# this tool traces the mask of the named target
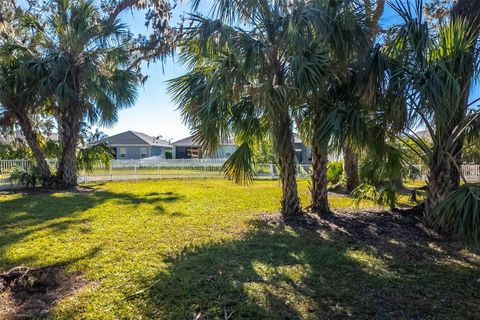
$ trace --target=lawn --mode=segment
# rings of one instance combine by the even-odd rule
[[[120,182],[95,185],[96,192],[19,195],[0,195],[0,270],[6,270],[19,265],[38,266],[65,263],[69,271],[80,274],[87,283],[73,295],[59,301],[47,317],[54,319],[195,319],[235,319],[301,319],[346,318],[365,319],[378,318],[427,319],[480,318],[480,259],[478,250],[431,236],[415,226],[410,217],[377,213],[366,215],[341,212],[320,228],[308,229],[281,225],[273,217],[279,205],[280,189],[278,181],[257,181],[251,186],[238,186],[223,180],[176,180]],[[332,207],[338,210],[352,205],[352,199],[333,194],[330,198]],[[308,204],[308,181],[299,181],[302,203]],[[362,211],[371,210],[369,203],[363,205]]]

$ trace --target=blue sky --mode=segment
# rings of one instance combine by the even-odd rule
[[[178,140],[189,135],[189,129],[182,123],[180,115],[167,92],[166,81],[182,74],[185,72],[181,65],[172,58],[169,58],[162,68],[161,62],[152,63],[143,65],[143,72],[149,77],[144,86],[139,88],[139,97],[134,107],[120,111],[118,123],[110,128],[99,128],[109,135],[111,135],[129,130],[142,132],[154,136],[162,135],[164,139]],[[140,12],[124,12],[120,18],[130,26],[132,32],[136,34],[148,32],[144,25],[145,21],[144,14]],[[184,6],[179,6],[175,12],[173,23],[178,23],[180,15],[187,11],[188,13],[188,7]]]
[[[145,64],[144,73],[150,77],[145,84],[139,91],[139,96],[135,106],[129,109],[120,111],[118,124],[110,128],[100,128],[109,135],[111,135],[129,130],[138,131],[154,136],[162,135],[164,139],[169,139],[176,140],[181,139],[189,135],[188,127],[182,123],[180,113],[176,110],[176,105],[171,101],[171,97],[168,95],[165,82],[170,79],[183,74],[185,71],[179,63],[170,58],[165,64],[163,70],[161,63],[152,63],[147,67]],[[126,12],[121,17],[122,20],[130,25],[132,32],[137,33],[143,33],[147,30],[144,25],[144,14],[138,12],[134,13]],[[392,9],[387,7],[381,21],[384,26],[396,22],[396,16]],[[189,8],[187,4],[178,6],[175,12],[173,23],[178,23],[180,15],[190,12]],[[213,4],[212,1],[203,1],[204,13]],[[479,89],[474,89],[475,93],[472,98],[478,97]]]

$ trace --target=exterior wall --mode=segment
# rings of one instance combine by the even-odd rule
[[[233,145],[222,145],[221,147],[220,145],[213,157],[214,158],[227,158],[237,150],[237,146]]]
[[[151,157],[156,156],[164,158],[166,152],[172,152],[172,148],[168,147],[163,147],[153,146],[152,148],[151,146],[150,155]]]
[[[140,148],[142,147],[136,146],[117,146],[115,147],[116,151],[116,159],[124,160],[131,159],[140,159]],[[126,155],[125,157],[121,157],[120,149],[121,149],[124,148],[126,149]]]
[[[311,161],[311,150],[310,146],[305,146],[304,144],[300,143],[294,143],[294,148],[295,152],[296,160],[299,163],[310,163]]]
[[[166,151],[171,151],[171,148],[167,147],[151,146],[153,147],[147,146],[116,146],[114,148],[116,152],[116,159],[122,160],[135,159],[142,159],[140,152],[142,148],[146,148],[146,157],[156,156],[159,157],[164,157]],[[126,156],[122,158],[121,156],[120,158],[120,148],[125,148],[126,150]]]
[[[216,159],[227,158],[237,149],[237,147],[233,145],[221,145],[223,146],[219,146],[217,150],[213,156],[211,156],[200,153],[200,158],[206,158],[204,159],[212,158]],[[184,146],[173,146],[172,154],[174,159],[189,159],[191,158],[188,153],[188,149],[192,147]]]

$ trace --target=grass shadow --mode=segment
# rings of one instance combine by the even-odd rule
[[[5,257],[5,253],[8,248],[28,237],[33,239],[36,235],[40,236],[46,232],[59,235],[75,229],[80,234],[92,233],[91,226],[97,217],[88,214],[88,210],[110,201],[117,201],[123,205],[139,206],[143,204],[156,204],[157,213],[165,213],[162,203],[169,203],[183,199],[185,197],[174,192],[156,193],[141,195],[126,193],[117,193],[101,190],[92,192],[76,192],[42,193],[31,194],[0,201],[0,256],[4,257],[0,261],[0,269],[7,269],[23,263],[30,263],[34,261],[28,258],[17,260],[10,260]]]
[[[145,293],[151,306],[145,316],[152,318],[173,319],[226,319],[230,314],[232,319],[378,319],[397,318],[406,319],[447,318],[460,314],[472,319],[480,314],[472,295],[480,289],[480,283],[474,281],[480,266],[456,265],[448,264],[431,254],[416,256],[416,260],[405,259],[411,252],[410,241],[404,241],[399,237],[395,245],[388,237],[378,246],[346,238],[332,239],[320,236],[321,230],[293,230],[280,225],[272,225],[263,221],[254,221],[250,232],[240,239],[211,244],[199,247],[190,247],[167,259],[168,268],[154,279],[145,279],[151,286]],[[346,229],[347,233],[358,234],[358,230]],[[144,294],[133,298],[145,301]],[[336,226],[348,227],[337,221]]]

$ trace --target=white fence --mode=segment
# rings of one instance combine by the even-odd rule
[[[164,179],[221,178],[225,177],[221,169],[226,159],[168,159],[170,160],[159,159],[149,160],[112,160],[109,167],[99,164],[90,172],[83,170],[78,171],[78,183],[110,181],[142,180],[155,179]],[[24,170],[30,169],[34,162],[27,160],[0,160],[0,189],[2,189],[14,187],[9,178],[12,172],[16,169],[20,168]],[[273,163],[264,165],[256,165],[255,179],[278,179],[278,171]],[[299,177],[309,177],[311,173],[311,165],[298,165],[297,172]],[[52,171],[55,171],[56,165],[56,161],[49,161]]]
[[[225,178],[221,169],[226,159],[177,159],[161,160],[157,159],[153,160],[148,159],[146,160],[111,160],[109,168],[102,165],[97,165],[92,172],[87,172],[81,169],[78,173],[78,183],[109,181],[134,180],[161,179],[171,178],[176,179],[207,178]],[[13,187],[9,178],[12,172],[17,168],[28,170],[34,163],[29,160],[0,160],[0,189]],[[256,165],[256,171],[255,178],[260,179],[278,179],[278,171],[274,164]],[[463,174],[469,182],[480,181],[480,165],[463,165],[462,170]],[[311,165],[297,165],[297,175],[302,178],[306,178],[310,176],[311,172]],[[427,170],[426,166],[419,165],[415,167],[420,171],[419,179],[426,179],[427,175]],[[53,171],[55,170],[57,161],[48,161]]]
[[[461,166],[462,174],[468,182],[479,182],[480,180],[480,165],[463,165]],[[419,171],[419,179],[426,180],[427,180],[428,176],[428,167],[425,165],[417,165],[413,166]]]

